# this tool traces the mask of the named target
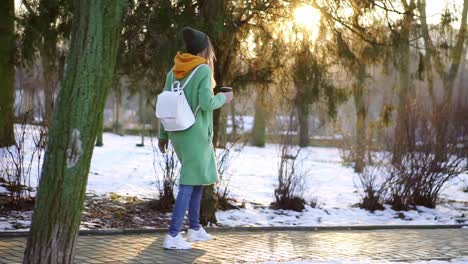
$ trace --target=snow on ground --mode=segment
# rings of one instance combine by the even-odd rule
[[[5,231],[28,231],[31,224],[30,220],[32,216],[32,212],[30,211],[28,212],[13,212],[7,217],[0,217],[0,230]]]
[[[296,225],[302,226],[315,225],[327,226],[332,225],[381,225],[404,224],[456,224],[456,219],[468,210],[468,194],[461,191],[468,180],[468,174],[462,175],[453,181],[443,192],[441,198],[445,201],[450,200],[458,202],[443,203],[435,209],[430,209],[421,207],[416,210],[407,212],[396,212],[387,207],[386,210],[373,213],[354,207],[360,200],[354,184],[356,175],[351,168],[342,165],[339,150],[335,148],[310,147],[303,150],[299,158],[302,162],[301,169],[306,172],[304,193],[307,201],[317,201],[319,209],[307,206],[303,213],[268,209],[267,207],[274,199],[273,191],[276,183],[279,150],[277,145],[268,145],[264,148],[245,147],[232,162],[228,175],[230,175],[230,196],[247,204],[245,209],[217,212],[217,218],[221,224],[229,226],[265,226]],[[155,169],[159,170],[158,162],[154,163],[154,158],[160,161],[161,155],[153,153],[152,143],[147,138],[144,147],[135,147],[141,140],[136,136],[121,136],[104,133],[104,147],[96,147],[94,151],[87,188],[88,192],[104,195],[113,192],[121,195],[136,196],[143,198],[157,198],[157,179]],[[33,171],[32,179],[36,179],[37,173]],[[2,226],[0,219],[0,229],[9,229]]]
[[[304,260],[299,261],[279,262],[266,262],[262,264],[399,264],[403,262],[396,262],[368,260],[359,260],[337,259],[331,260],[310,260],[302,261]],[[468,263],[468,258],[460,258],[458,259],[454,259],[449,261],[441,260],[420,261],[408,262],[403,263],[416,264],[464,264]]]

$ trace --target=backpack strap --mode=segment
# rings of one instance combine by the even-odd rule
[[[194,75],[198,69],[204,65],[208,65],[206,64],[200,64],[193,70],[192,71],[188,78],[182,86],[181,85],[180,81],[174,81],[174,74],[172,70],[172,82],[171,89],[173,92],[176,91],[183,90],[188,83],[189,83],[191,79]]]
[[[174,74],[172,70],[171,72],[172,76],[171,81],[171,89],[173,92],[176,91],[183,90],[185,87],[189,82],[197,70],[201,67],[205,65],[208,66],[207,64],[200,64],[193,70],[192,71],[188,78],[182,87],[180,85],[180,81],[174,81]],[[194,113],[195,119],[197,115],[200,109],[200,105],[198,105]],[[177,87],[174,87],[175,86]]]

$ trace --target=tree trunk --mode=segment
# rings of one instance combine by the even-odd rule
[[[299,146],[301,147],[305,147],[309,146],[310,142],[309,133],[309,105],[304,100],[298,99],[297,101],[296,99],[297,105],[296,104],[297,109],[297,113],[299,126]]]
[[[14,131],[14,114],[15,92],[15,76],[14,61],[16,48],[14,23],[15,17],[15,4],[14,0],[2,0],[0,3],[0,16],[2,20],[0,24],[0,147],[10,146],[15,144]]]
[[[401,162],[402,156],[405,150],[406,134],[404,130],[408,114],[407,112],[409,104],[409,95],[411,94],[410,75],[410,45],[409,41],[410,35],[410,29],[412,21],[412,13],[408,11],[403,20],[402,28],[400,34],[397,45],[399,54],[399,64],[398,66],[400,83],[398,93],[398,97],[399,101],[397,111],[397,117],[394,135],[395,139],[393,145],[393,151],[392,164],[398,164]]]
[[[122,101],[122,95],[120,91],[116,91],[118,92],[115,92],[113,108],[113,117],[114,121],[112,127],[112,132],[120,135],[121,133],[120,115],[121,111]]]
[[[146,125],[146,107],[144,97],[145,99],[144,91],[142,90],[140,90],[138,97],[138,104],[139,104],[138,108],[138,112],[140,127],[140,133],[141,141],[138,145],[137,143],[136,146],[141,147],[145,146],[144,145],[145,123]]]
[[[72,31],[72,38],[70,52],[67,61],[67,73],[61,90],[58,96],[49,134],[49,140],[42,171],[30,233],[27,244],[23,263],[72,263],[78,233],[85,195],[87,179],[98,126],[103,110],[114,70],[121,29],[122,16],[126,2],[125,0],[74,0],[75,15]]]
[[[218,136],[217,147],[220,148],[225,148],[228,140],[227,135],[227,120],[230,108],[229,110],[228,106],[229,107],[228,105],[220,109],[219,118],[219,123],[217,131],[218,131]]]
[[[59,67],[61,66],[59,60],[59,47],[60,43],[59,39],[60,29],[56,27],[57,20],[61,19],[57,6],[57,2],[54,0],[39,0],[38,17],[37,33],[40,35],[39,45],[38,49],[43,69],[43,77],[44,83],[43,87],[44,97],[44,104],[43,120],[47,126],[50,126],[55,102],[55,97],[57,90],[59,79],[59,74],[63,71]]]
[[[463,106],[467,106],[468,98],[468,87],[465,83],[466,72],[467,70],[466,66],[468,50],[468,41],[467,39],[465,46],[462,58],[462,62],[460,68],[459,82],[458,89],[458,94],[457,99],[458,97],[458,101],[457,103],[459,107]]]
[[[230,80],[229,76],[230,72],[230,66],[237,46],[233,43],[235,39],[235,35],[233,32],[229,32],[225,23],[226,1],[222,0],[215,0],[213,1],[198,1],[199,6],[206,32],[211,38],[216,54],[217,59],[215,65],[215,79],[218,86],[229,85],[226,81]],[[213,185],[205,187],[202,200],[202,204],[200,212],[200,222],[205,225],[209,223],[217,224],[216,217],[217,199]],[[223,115],[220,109],[214,111],[213,118],[213,146],[218,146],[221,131],[225,126],[221,120]],[[217,93],[219,89],[215,89],[215,93]]]
[[[51,123],[54,106],[55,100],[55,92],[57,84],[57,81],[55,75],[54,69],[52,69],[48,67],[44,67],[44,119],[46,126],[50,126]]]
[[[251,142],[253,146],[264,147],[266,142],[266,116],[265,101],[264,103],[265,97],[265,88],[262,86],[257,89],[257,95],[255,103],[255,109],[254,122],[252,134],[252,138]]]
[[[23,105],[23,115],[26,115],[26,119],[29,123],[30,122],[34,121],[35,107],[34,103],[35,99],[34,89],[33,91],[31,88],[26,88],[28,89],[25,89],[23,94],[24,98]]]
[[[103,137],[104,119],[104,113],[102,113],[102,114],[98,119],[98,124],[96,140],[96,146],[101,147],[103,146]]]
[[[366,121],[367,112],[364,95],[364,88],[361,83],[358,83],[354,90],[353,96],[355,105],[356,114],[355,135],[355,139],[356,149],[354,155],[354,171],[358,173],[362,172],[364,168],[364,161],[366,153],[367,134]]]
[[[231,124],[231,129],[232,127],[231,134],[231,139],[235,139],[238,133],[238,127],[236,117],[236,113],[235,102],[231,102],[230,105]]]
[[[216,192],[214,186],[215,185],[204,186],[204,191],[202,197],[200,213],[200,224],[204,226],[217,224],[217,221],[215,213],[218,205],[218,197],[216,196]]]

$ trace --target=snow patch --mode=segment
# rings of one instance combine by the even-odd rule
[[[67,148],[67,161],[66,159],[67,164],[67,168],[72,168],[76,166],[82,153],[82,143],[80,137],[80,131],[77,129],[73,129],[72,134],[71,148]]]

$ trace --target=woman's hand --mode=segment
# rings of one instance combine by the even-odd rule
[[[233,92],[223,92],[223,93],[226,98],[226,103],[230,103],[233,99]]]
[[[159,139],[158,144],[159,149],[161,152],[161,153],[165,154],[168,147],[168,140],[163,139]]]

